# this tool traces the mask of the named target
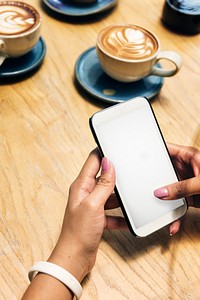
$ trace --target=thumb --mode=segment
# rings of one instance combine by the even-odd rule
[[[198,176],[192,178],[174,183],[160,188],[155,190],[154,193],[155,197],[162,199],[168,200],[172,199],[178,199],[184,197],[186,197],[197,194],[200,194],[200,176]]]
[[[113,165],[110,162],[105,156],[102,160],[101,165],[101,174],[94,189],[90,195],[90,198],[94,199],[92,200],[94,201],[98,200],[102,205],[105,205],[106,202],[109,197],[112,193],[114,189],[115,183],[115,173]]]

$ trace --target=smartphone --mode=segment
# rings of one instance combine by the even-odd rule
[[[137,97],[132,99],[102,110],[94,114],[90,119],[90,127],[96,142],[103,156],[105,156],[111,161],[114,166],[116,174],[116,181],[115,192],[120,201],[123,213],[131,232],[137,236],[144,237],[156,231],[184,215],[187,209],[187,206],[185,198],[174,200],[160,200],[154,196],[154,190],[158,188],[178,181],[178,177],[174,168],[165,142],[154,113],[150,103],[146,98],[141,97]]]

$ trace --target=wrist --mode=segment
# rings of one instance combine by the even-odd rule
[[[80,249],[71,243],[69,241],[68,246],[66,243],[62,243],[62,241],[58,241],[58,242],[55,247],[48,260],[48,262],[51,262],[65,269],[69,272],[80,282],[84,279],[84,277],[88,274],[90,270],[89,269],[87,260],[83,255],[83,254]]]
[[[51,281],[52,283],[50,288],[57,291],[59,287],[59,297],[61,297],[61,295],[70,296],[71,300],[71,296],[75,295],[78,300],[81,296],[82,292],[82,288],[80,284],[76,278],[73,275],[63,268],[51,262],[39,261],[31,268],[28,274],[29,278],[31,282],[38,273],[37,279],[36,277],[35,283],[36,285],[36,280],[40,278],[40,286],[45,284],[46,285],[46,289],[48,289],[48,285]],[[54,299],[54,297],[51,293],[50,299]],[[56,281],[54,280],[52,281],[52,278],[56,279]],[[62,283],[62,286],[59,284]],[[62,288],[65,287],[65,289]]]

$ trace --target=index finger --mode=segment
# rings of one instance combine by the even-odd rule
[[[179,152],[180,152],[181,146],[173,144],[174,143],[167,143],[168,150],[169,150],[171,158],[172,157],[177,157]]]
[[[154,195],[158,198],[165,200],[173,200],[178,199],[184,197],[186,197],[197,194],[200,194],[200,176],[196,177],[194,177],[186,180],[175,182],[177,183],[173,183],[164,187],[162,187],[154,191]]]

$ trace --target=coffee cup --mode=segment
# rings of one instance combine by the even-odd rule
[[[2,1],[0,4],[0,66],[6,58],[14,57],[18,57],[23,55],[29,52],[36,44],[40,36],[41,18],[39,12],[33,7],[29,4],[17,1]]]
[[[114,79],[124,82],[131,82],[139,80],[149,75],[154,75],[164,77],[174,76],[180,69],[182,64],[182,60],[178,53],[171,51],[160,51],[160,43],[157,36],[144,28],[135,25],[127,24],[121,25],[111,25],[105,28],[98,34],[96,46],[97,55],[101,66],[105,73]],[[158,67],[157,64],[161,60],[167,60],[173,63],[173,67],[169,69]]]

